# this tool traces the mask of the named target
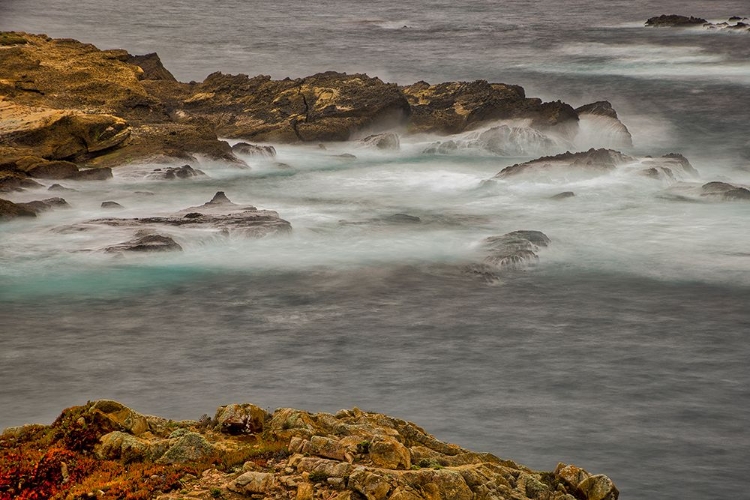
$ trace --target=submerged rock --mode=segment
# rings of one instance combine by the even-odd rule
[[[48,191],[71,192],[78,192],[75,189],[66,187],[60,184],[55,183],[51,185],[48,189]]]
[[[18,205],[27,208],[37,214],[46,211],[51,210],[55,208],[68,208],[70,205],[63,198],[57,197],[42,200],[32,201],[33,202],[18,203]]]
[[[499,125],[483,131],[479,131],[464,135],[447,141],[434,143],[426,148],[422,153],[429,154],[445,154],[464,153],[476,151],[489,153],[500,156],[527,156],[552,153],[563,150],[567,147],[571,147],[571,143],[550,136],[530,127]]]
[[[101,208],[112,209],[120,209],[124,208],[122,205],[114,201],[105,201],[101,203]]]
[[[11,171],[0,171],[0,192],[6,192],[23,191],[26,189],[43,187],[42,185],[30,178],[24,173]]]
[[[499,236],[490,237],[484,240],[482,246],[489,254],[483,262],[501,269],[506,268],[519,268],[533,263],[538,260],[537,250],[541,247],[546,247],[552,242],[545,234],[539,231],[519,230]]]
[[[149,173],[147,179],[162,180],[189,179],[197,177],[204,177],[207,175],[202,171],[194,168],[189,165],[184,165],[180,167],[174,167],[158,168]]]
[[[562,200],[570,198],[575,197],[575,193],[571,191],[565,191],[567,192],[562,192],[557,194],[550,197],[551,200]]]
[[[750,200],[750,189],[724,182],[715,181],[704,184],[701,188],[701,196],[721,199],[726,201],[745,200]]]

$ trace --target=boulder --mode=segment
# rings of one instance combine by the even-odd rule
[[[22,203],[18,203],[17,205],[27,208],[37,214],[43,212],[57,208],[68,208],[70,205],[63,198],[56,197],[43,200],[40,200]]]
[[[724,182],[715,181],[704,184],[701,188],[701,196],[720,199],[725,201],[746,200],[750,200],[750,189]]]
[[[55,183],[51,185],[48,189],[48,191],[69,192],[78,192],[75,189],[66,187],[60,184]]]
[[[7,192],[22,191],[26,189],[43,187],[42,185],[28,177],[25,173],[10,171],[0,171],[0,192]]]
[[[270,417],[263,408],[250,404],[231,404],[225,406],[219,407],[216,412],[215,418],[217,430],[225,433],[234,435],[259,433],[263,431],[265,420]]]
[[[156,459],[164,452],[168,444],[165,440],[157,444],[153,444],[147,440],[139,438],[131,434],[119,431],[115,431],[100,437],[100,444],[96,449],[96,454],[99,459],[120,460],[126,463],[143,461]]]
[[[14,203],[8,200],[0,199],[0,221],[12,219],[18,217],[36,217],[36,212],[29,208],[19,204]]]
[[[37,162],[30,162],[23,165],[20,169],[31,177],[49,179],[64,179],[73,177],[78,173],[79,169],[76,164],[65,161],[52,161],[42,160]]]
[[[127,59],[127,63],[140,67],[143,72],[138,76],[140,80],[155,80],[177,82],[176,78],[164,67],[159,57],[155,52],[143,55],[128,55]]]
[[[101,203],[101,208],[110,209],[120,209],[124,208],[122,205],[114,201],[105,201]]]
[[[371,441],[369,447],[369,457],[376,466],[388,469],[401,469],[408,470],[411,466],[411,460],[409,451],[404,445],[393,438],[388,436],[382,437],[378,436]]]

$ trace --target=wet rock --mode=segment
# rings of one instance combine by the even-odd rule
[[[592,149],[585,152],[577,153],[568,152],[554,156],[544,157],[528,162],[513,165],[502,170],[494,178],[506,179],[518,176],[531,177],[553,180],[597,176],[614,170],[620,165],[634,161],[634,158],[629,157],[617,151],[606,149]]]
[[[0,199],[0,221],[12,219],[18,217],[36,217],[36,212],[29,208],[19,204],[14,203],[8,200]]]
[[[566,104],[559,102],[544,103],[539,99],[527,98],[522,87],[478,80],[473,82],[450,82],[434,85],[422,81],[402,88],[411,106],[411,117],[409,121],[409,131],[416,132],[451,134],[461,133],[489,121],[517,119],[526,119],[530,121],[531,127],[541,131],[554,130],[562,137],[573,138],[577,130],[578,116],[573,108]]]
[[[68,208],[70,205],[62,198],[57,197],[53,198],[49,198],[44,200],[31,201],[33,202],[19,203],[18,205],[26,208],[32,211],[37,214],[57,208]]]
[[[112,201],[105,201],[101,203],[101,208],[112,209],[120,209],[124,208],[122,205],[116,202]]]
[[[453,140],[449,140],[442,142],[437,142],[432,144],[423,150],[423,154],[434,154],[447,155],[457,151],[459,148],[458,142]]]
[[[81,169],[75,174],[68,179],[75,180],[96,181],[100,181],[109,179],[113,177],[112,169],[108,167],[101,167],[97,168],[91,168]]]
[[[155,252],[182,251],[182,247],[171,238],[171,237],[146,231],[138,231],[134,237],[130,240],[113,246],[108,247],[104,250],[109,253],[126,252]]]
[[[677,15],[674,14],[670,15],[662,15],[649,18],[644,25],[651,27],[678,27],[701,26],[707,23],[706,19],[690,16]]]
[[[359,142],[365,146],[382,150],[398,151],[400,148],[400,143],[398,135],[394,133],[384,133],[367,136]]]
[[[550,197],[551,200],[562,200],[570,198],[575,197],[575,193],[571,191],[565,191],[567,192],[562,192],[557,194]]]
[[[198,169],[195,169],[189,165],[184,165],[180,167],[176,167],[158,168],[149,173],[147,177],[148,179],[159,180],[164,180],[187,179],[207,176],[204,172]]]
[[[510,127],[506,125],[493,127],[481,133],[476,140],[470,147],[477,147],[501,156],[524,156],[538,154],[547,154],[556,150],[560,150],[559,144],[548,136],[532,128],[524,127]]]
[[[382,220],[389,223],[402,224],[417,224],[421,222],[421,218],[407,214],[402,214],[400,213],[387,216],[382,218]]]
[[[60,184],[55,183],[51,185],[48,189],[48,191],[67,192],[78,192],[75,189],[66,187]]]
[[[609,101],[597,101],[575,109],[579,116],[580,135],[577,141],[578,145],[612,148],[632,147],[632,137],[626,126],[620,121],[616,112]],[[587,141],[587,144],[580,144]]]
[[[248,156],[256,156],[270,158],[275,157],[277,153],[274,147],[270,145],[262,146],[264,145],[256,145],[244,142],[240,142],[232,146],[232,151],[236,154],[240,154]]]
[[[704,184],[701,188],[701,196],[721,199],[726,201],[745,200],[750,200],[750,189],[724,182],[715,181]]]
[[[23,191],[26,189],[43,187],[42,185],[30,178],[25,174],[21,172],[7,171],[0,171],[0,192],[8,192]]]
[[[271,417],[263,409],[251,404],[231,404],[218,408],[215,416],[216,426],[218,430],[225,433],[234,435],[259,433],[263,431],[265,420]]]
[[[171,227],[201,227],[213,229],[224,234],[234,233],[250,237],[261,237],[274,234],[283,234],[291,231],[291,226],[288,221],[281,219],[276,212],[268,210],[259,210],[251,206],[242,206],[232,203],[223,192],[217,192],[212,200],[200,206],[187,208],[175,214],[167,216],[159,216],[139,218],[106,218],[90,220],[72,227],[83,229],[91,226],[102,225],[117,227],[130,227],[148,229],[155,231],[166,226]]]
[[[546,247],[552,242],[544,233],[537,231],[519,230],[499,236],[490,237],[484,240],[483,247],[489,255],[484,259],[483,263],[502,269],[512,269],[522,267],[533,263],[538,260],[537,250],[541,247]]]
[[[66,161],[49,161],[41,159],[37,161],[33,160],[29,162],[22,163],[21,170],[31,177],[47,179],[65,179],[73,177],[78,173],[79,169],[76,164]]]

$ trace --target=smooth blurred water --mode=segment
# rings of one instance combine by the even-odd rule
[[[744,421],[749,410],[750,300],[750,203],[680,203],[664,198],[664,184],[625,173],[559,184],[529,181],[482,183],[506,166],[525,159],[476,154],[431,157],[420,153],[435,138],[403,138],[400,153],[377,153],[349,144],[329,144],[327,152],[310,146],[276,146],[289,171],[251,158],[249,171],[216,164],[201,164],[209,178],[180,182],[147,181],[136,169],[122,168],[106,183],[68,183],[80,191],[62,193],[72,208],[0,225],[0,427],[53,419],[63,407],[97,398],[116,398],[144,412],[176,418],[196,418],[231,400],[330,411],[355,405],[415,421],[440,438],[550,471],[561,460],[612,476],[624,499],[744,498],[750,436]],[[528,94],[577,104],[610,99],[635,138],[631,154],[685,153],[705,179],[750,183],[749,162],[739,154],[750,135],[750,35],[641,28],[646,17],[670,12],[716,18],[748,14],[745,2],[587,2],[336,2],[204,2],[192,8],[183,2],[39,1],[2,0],[0,27],[82,39],[104,48],[123,47],[136,54],[157,51],[177,78],[200,80],[213,70],[298,77],[324,70],[363,71],[396,82],[484,79],[524,85]],[[254,240],[175,228],[167,230],[185,249],[179,254],[114,257],[96,250],[129,238],[131,232],[118,228],[62,233],[59,228],[101,216],[133,217],[166,214],[206,202],[220,189],[235,202],[276,210],[294,227],[292,235]],[[481,259],[480,240],[517,229],[541,229],[554,241],[537,266],[490,284],[461,272],[464,265]],[[418,216],[419,225],[387,222],[394,213]],[[48,194],[31,191],[10,196],[15,201],[39,200]],[[109,199],[125,205],[121,212],[102,212],[100,204]],[[550,196],[571,189],[577,197],[561,202],[549,201]],[[329,155],[354,153],[358,160],[346,163]]]

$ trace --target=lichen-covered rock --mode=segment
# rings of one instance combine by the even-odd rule
[[[410,469],[411,465],[411,459],[409,451],[405,446],[392,437],[386,436],[376,436],[369,445],[369,456],[373,463],[379,467],[390,469]]]
[[[267,493],[273,489],[275,485],[275,474],[251,471],[243,474],[237,478],[229,485],[229,489],[236,492],[248,494],[263,493]]]
[[[159,458],[157,462],[163,464],[182,464],[194,462],[200,462],[210,458],[215,455],[216,451],[214,447],[200,434],[194,432],[190,432],[181,437]]]
[[[264,428],[265,420],[270,417],[263,408],[250,404],[231,404],[218,408],[214,419],[216,423],[216,428],[222,432],[234,435],[245,434],[253,434],[262,432]]]

